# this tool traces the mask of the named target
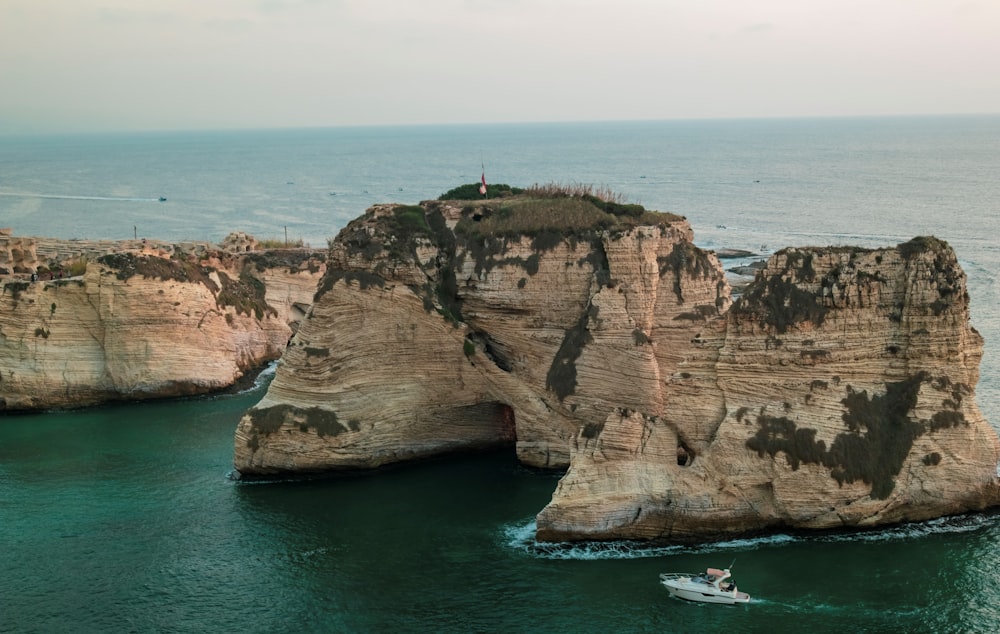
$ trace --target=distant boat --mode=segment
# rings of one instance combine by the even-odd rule
[[[167,201],[167,198],[163,196],[160,196],[158,199],[159,202],[163,202]]]

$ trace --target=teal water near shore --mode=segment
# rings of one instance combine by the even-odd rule
[[[242,395],[6,418],[0,428],[0,512],[1,516],[0,632],[408,632],[644,632],[761,631],[988,632],[1000,619],[1000,519],[988,514],[908,526],[861,535],[774,536],[695,547],[651,547],[634,544],[541,547],[530,536],[533,513],[548,501],[558,477],[521,468],[509,451],[397,467],[378,474],[310,481],[245,484],[229,479],[233,422],[260,397],[262,388]],[[656,579],[660,571],[692,571],[733,561],[736,580],[755,598],[748,607],[704,606],[669,598]]]
[[[852,535],[775,535],[696,547],[650,547],[640,544],[541,546],[531,540],[532,519],[550,497],[559,476],[518,467],[512,452],[455,457],[363,475],[297,482],[241,483],[230,479],[234,427],[243,411],[263,396],[263,385],[243,394],[0,418],[0,632],[233,632],[314,631],[681,632],[732,631],[994,632],[1000,621],[1000,516],[981,514]],[[1000,238],[1000,117],[628,123],[363,129],[13,138],[0,141],[0,223],[21,235],[130,239],[135,224],[149,238],[218,240],[233,229],[266,237],[301,237],[318,246],[373,202],[416,202],[478,178],[483,155],[489,180],[521,185],[550,181],[604,184],[651,208],[688,215],[700,246],[769,252],[786,245],[849,244],[880,247],[930,233],[950,242],[969,276],[973,324],[987,340],[976,400],[995,427],[1000,421],[1000,282]],[[755,600],[742,607],[696,606],[668,597],[656,575],[728,564],[735,559],[735,579]]]

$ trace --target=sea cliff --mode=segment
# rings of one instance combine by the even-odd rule
[[[206,393],[232,386],[249,371],[279,357],[311,303],[314,289],[325,268],[326,253],[301,250],[250,251],[245,236],[222,245],[197,244],[173,245],[148,240],[91,242],[11,237],[8,231],[0,240],[0,266],[4,277],[0,294],[0,410],[17,411],[81,407],[113,400],[134,400]]]
[[[714,538],[778,528],[823,529],[863,527],[925,519],[997,505],[998,436],[976,407],[974,393],[983,339],[969,325],[965,278],[950,247],[935,239],[919,238],[892,249],[867,250],[836,248],[787,249],[776,254],[725,317],[723,338],[705,343],[719,354],[706,380],[725,405],[707,428],[708,442],[690,442],[693,418],[686,409],[655,414],[621,407],[609,416],[599,434],[579,434],[574,442],[570,468],[538,520],[540,538],[549,540],[617,537],[683,540]],[[681,445],[695,450],[674,462],[670,459]]]
[[[566,470],[550,502],[537,516],[539,540],[611,539],[697,540],[785,527],[809,529],[864,527],[984,509],[1000,502],[997,470],[1000,442],[974,402],[982,340],[969,323],[965,277],[949,245],[934,238],[918,238],[895,247],[875,250],[835,247],[791,248],[775,253],[735,303],[717,256],[695,246],[687,219],[585,194],[536,190],[487,201],[438,200],[416,206],[378,205],[344,228],[333,243],[312,311],[293,340],[265,397],[242,418],[235,435],[234,466],[245,476],[312,473],[364,468],[465,450],[511,446],[525,465]]]

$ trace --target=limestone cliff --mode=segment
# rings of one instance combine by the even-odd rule
[[[729,288],[716,255],[696,248],[686,219],[583,196],[534,194],[489,201],[429,201],[418,207],[377,205],[339,233],[312,310],[286,354],[267,395],[242,418],[235,437],[235,465],[243,475],[293,473],[369,467],[451,451],[513,444],[522,463],[567,470],[550,503],[538,516],[539,539],[702,539],[780,527],[822,528],[863,526],[956,513],[997,504],[1000,443],[974,402],[982,340],[969,324],[964,275],[948,245],[931,238],[876,251],[834,248],[789,249],[776,254],[732,308]]]
[[[621,408],[610,414],[600,435],[579,434],[574,443],[572,464],[550,503],[538,517],[540,537],[547,539],[609,538],[704,539],[779,527],[808,528],[861,527],[947,515],[994,505],[998,502],[997,465],[1000,454],[996,433],[982,416],[973,399],[983,341],[969,324],[965,278],[950,248],[935,239],[917,239],[893,249],[788,249],[777,254],[726,316],[723,339],[709,344],[719,351],[712,380],[722,394],[726,409],[714,422],[711,442],[682,461],[669,460],[698,416],[685,409],[667,417]]]
[[[305,311],[325,267],[323,253],[280,251],[234,255],[208,249],[199,255],[175,253],[171,256],[148,243],[127,248],[82,255],[65,274],[61,266],[38,266],[44,272],[22,280],[6,278],[0,293],[0,410],[22,411],[91,405],[110,400],[127,400],[204,393],[233,385],[247,370],[279,357]],[[52,241],[39,241],[39,251],[46,251]]]

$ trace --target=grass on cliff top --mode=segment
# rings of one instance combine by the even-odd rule
[[[621,195],[607,190],[581,185],[566,186],[551,184],[533,186],[525,190],[512,189],[510,194],[491,199],[484,199],[477,194],[476,203],[465,208],[462,219],[455,228],[456,233],[472,236],[499,235],[533,235],[554,230],[574,233],[587,230],[623,229],[641,225],[665,226],[684,219],[676,214],[650,211],[638,204],[623,204]],[[464,186],[443,195],[447,196],[470,186]]]
[[[440,195],[437,200],[482,200],[486,198],[480,192],[480,183],[471,183],[456,187]],[[488,187],[488,196],[491,198],[507,197],[524,193],[524,189],[515,187],[505,184],[490,184]]]
[[[933,236],[917,236],[909,241],[898,245],[897,248],[900,254],[904,259],[909,260],[922,253],[930,251],[938,254],[951,248],[948,243]]]

